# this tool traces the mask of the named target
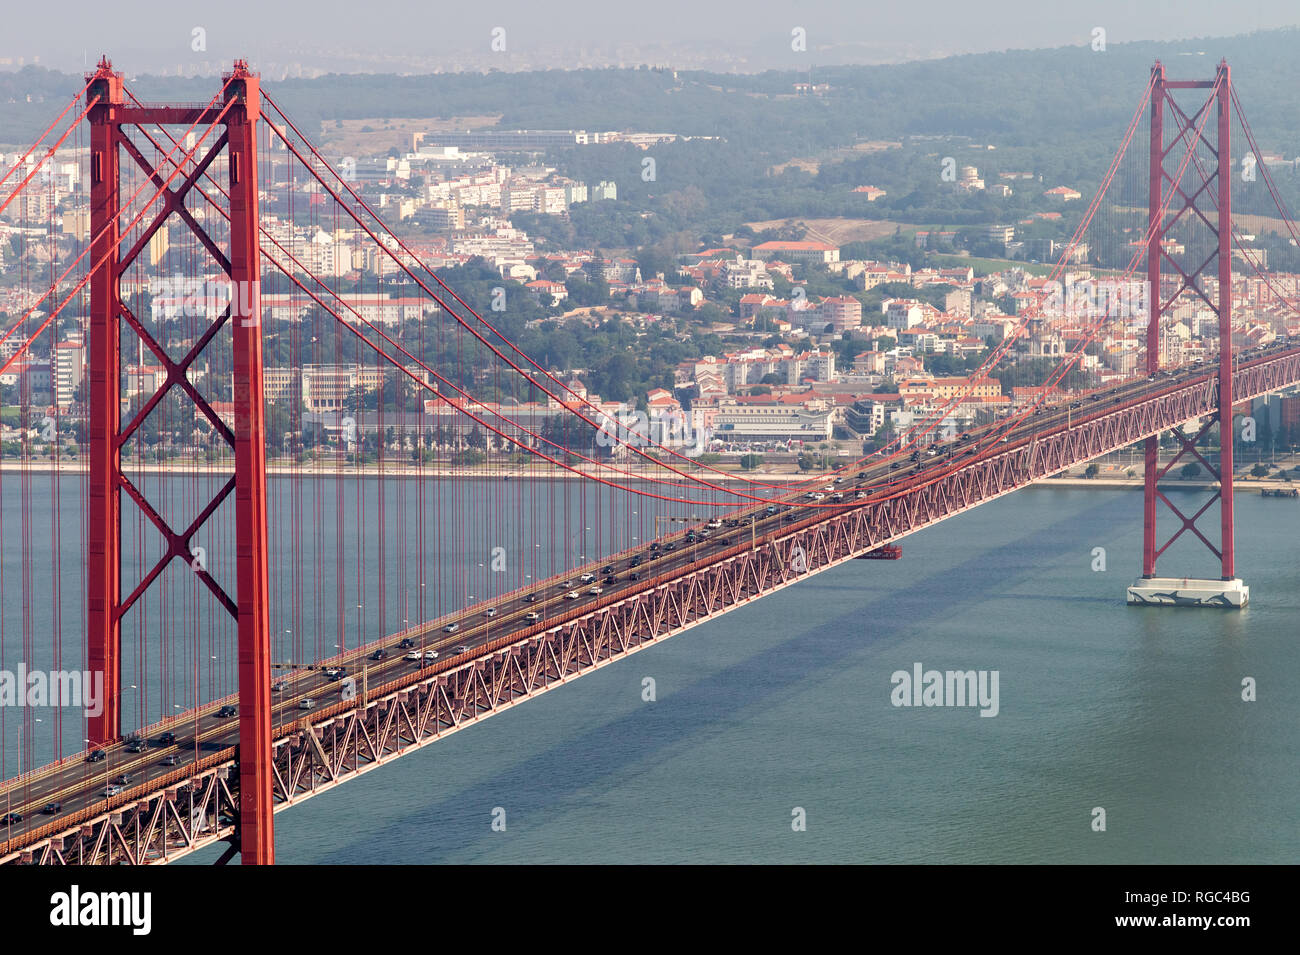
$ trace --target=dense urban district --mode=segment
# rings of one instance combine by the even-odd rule
[[[322,119],[318,138],[343,192],[350,189],[399,234],[405,246],[383,253],[315,182],[299,182],[283,146],[270,139],[260,169],[264,253],[294,275],[330,278],[344,319],[381,328],[449,382],[419,388],[347,333],[286,277],[265,266],[260,294],[265,343],[268,452],[275,461],[308,465],[326,455],[355,463],[440,461],[462,469],[523,448],[482,429],[438,390],[464,388],[478,412],[589,455],[627,455],[618,442],[560,425],[565,402],[591,406],[607,433],[633,434],[727,469],[812,470],[872,451],[919,422],[936,422],[923,441],[938,440],[1037,403],[1069,403],[1147,369],[1145,322],[1151,291],[1120,276],[1141,248],[1146,215],[1139,148],[1118,193],[1083,234],[1075,234],[1105,172],[1104,154],[1031,149],[1021,128],[975,129],[955,118],[948,132],[906,121],[820,140],[786,139],[761,168],[725,173],[738,133],[719,119],[660,132],[637,121],[672,121],[662,105],[629,111],[619,129],[509,127],[508,118],[393,120],[418,111],[398,103],[372,117]],[[49,309],[34,262],[56,275],[84,251],[90,234],[84,143],[69,139],[0,220],[0,326],[34,329]],[[82,302],[0,377],[0,458],[73,462],[83,453],[87,359]],[[173,217],[139,259],[123,301],[174,357],[187,353],[232,293],[217,275],[200,273],[172,247],[186,225]],[[1295,240],[1263,220],[1234,250],[1233,346],[1244,354],[1300,333],[1286,300],[1300,297],[1300,255]],[[217,457],[222,444],[207,420],[170,398],[154,408],[126,450],[142,461],[183,464]],[[1212,361],[1220,332],[1208,301],[1170,282],[1159,348],[1162,366]],[[857,72],[774,74],[748,79],[775,111],[838,115],[836,101],[858,102]],[[1263,476],[1300,441],[1300,397],[1283,393],[1236,410],[1249,418],[1247,464]],[[123,418],[128,421],[166,381],[167,369],[127,333],[122,378]],[[660,67],[623,71],[652,98],[694,103],[711,78]],[[502,368],[487,347],[507,339],[567,383],[568,393],[549,396]],[[192,365],[188,376],[223,420],[231,421],[231,370],[215,352]],[[486,336],[480,343],[418,286],[440,277],[493,328],[451,306]],[[1296,187],[1295,142],[1264,143],[1264,163],[1287,191]],[[58,76],[30,69],[6,76],[0,95],[43,98]],[[39,157],[0,150],[0,175],[20,182]],[[1190,221],[1165,250],[1195,258],[1204,238]],[[1081,356],[1068,375],[1050,382],[1052,369],[1076,348]],[[488,75],[485,101],[496,102],[503,77]],[[11,358],[25,334],[0,343],[0,361]],[[992,349],[1010,352],[989,374],[981,370]],[[1254,178],[1233,182],[1248,210]],[[457,75],[455,104],[471,100]]]

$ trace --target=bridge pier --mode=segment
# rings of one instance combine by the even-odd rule
[[[1228,580],[1191,578],[1144,577],[1137,580],[1127,591],[1127,603],[1131,605],[1158,606],[1214,607],[1232,609],[1242,609],[1249,601],[1249,588],[1239,577]]]

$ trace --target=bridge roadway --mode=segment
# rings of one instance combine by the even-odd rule
[[[273,733],[277,740],[313,723],[314,713],[337,712],[345,683],[324,673],[325,666],[344,666],[359,705],[368,691],[417,681],[427,676],[460,668],[500,646],[504,639],[543,631],[579,612],[643,590],[651,579],[660,582],[708,563],[711,552],[736,549],[748,540],[754,552],[783,535],[791,526],[859,508],[885,494],[896,495],[933,481],[934,475],[958,470],[991,454],[1032,444],[1043,436],[1078,427],[1095,418],[1142,405],[1161,395],[1194,384],[1209,384],[1217,376],[1213,366],[1195,366],[1084,395],[1068,404],[1039,408],[999,440],[994,436],[1006,422],[995,422],[945,444],[937,454],[872,462],[834,484],[829,477],[812,492],[804,488],[781,495],[782,505],[755,504],[719,516],[729,524],[701,539],[699,525],[510,594],[493,603],[482,603],[316,664],[321,669],[299,669],[288,675],[273,699]],[[21,860],[24,847],[111,811],[122,811],[165,786],[182,783],[201,769],[233,761],[238,734],[238,719],[217,714],[230,697],[158,724],[147,733],[148,749],[134,754],[123,740],[104,747],[104,760],[92,763],[82,754],[14,779],[0,789],[0,816],[15,813],[0,844],[0,862]],[[1300,379],[1300,349],[1283,343],[1243,354],[1236,367],[1290,358],[1291,384]],[[213,838],[221,826],[228,832],[234,808],[227,806],[223,816],[210,806]],[[220,805],[224,774],[209,785],[213,806]],[[175,742],[162,743],[163,731],[175,733]],[[844,494],[842,507],[832,499],[834,493]],[[581,582],[582,574],[594,574],[592,582]],[[822,501],[809,500],[813,493],[826,495]],[[108,786],[122,786],[110,796]]]

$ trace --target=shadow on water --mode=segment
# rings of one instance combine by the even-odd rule
[[[437,833],[428,861],[465,857],[488,836],[481,807],[497,805],[505,792],[512,796],[511,824],[550,814],[576,797],[600,789],[599,782],[625,773],[722,724],[745,720],[745,711],[771,706],[802,685],[829,675],[869,644],[876,652],[904,640],[930,622],[960,617],[964,607],[982,602],[989,594],[1029,601],[1114,605],[1115,599],[1067,594],[1008,594],[1016,581],[1061,558],[1062,540],[1077,540],[1081,521],[1098,527],[1121,519],[1133,508],[1121,498],[1107,496],[1098,504],[1063,515],[1029,533],[921,577],[908,577],[906,587],[871,585],[877,592],[870,596],[854,582],[848,585],[867,596],[850,612],[829,618],[795,621],[779,642],[699,679],[673,696],[673,706],[641,709],[607,720],[517,762],[474,784],[452,789],[451,780],[431,774],[430,794],[435,801],[403,809],[400,820],[372,826],[354,840],[339,844],[313,861],[343,864],[373,855],[375,845],[401,845],[412,831]],[[868,561],[831,570],[799,586],[841,592]],[[528,709],[492,718],[499,731]],[[402,764],[438,754],[437,745],[402,760]],[[738,624],[759,610],[745,608],[728,616]],[[943,526],[923,531],[931,540],[942,540]],[[678,640],[707,637],[709,624]],[[881,623],[863,634],[864,617]],[[963,579],[961,592],[952,591],[948,580]],[[482,729],[473,726],[461,740],[472,740]],[[466,819],[467,807],[474,807],[472,824]],[[762,603],[782,599],[777,594]]]

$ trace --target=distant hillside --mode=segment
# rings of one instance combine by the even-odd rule
[[[1112,44],[1104,53],[1081,47],[982,54],[889,66],[822,67],[816,79],[833,87],[825,97],[793,97],[793,85],[806,75],[772,71],[750,76],[689,72],[678,75],[641,70],[598,70],[408,76],[343,75],[268,83],[268,87],[295,116],[307,122],[392,116],[429,117],[501,113],[503,127],[633,129],[722,136],[773,154],[790,156],[861,140],[922,135],[962,135],[1026,146],[1047,137],[1060,140],[1113,139],[1133,108],[1154,59],[1163,58],[1173,75],[1210,76],[1220,56],[1228,59],[1255,129],[1272,147],[1294,155],[1300,147],[1294,90],[1300,86],[1299,31],[1291,29],[1233,37],[1161,43]],[[0,140],[12,142],[34,137],[52,116],[51,108],[82,85],[78,76],[29,67],[15,73],[0,73]],[[189,79],[144,76],[132,84],[140,95],[163,100],[205,99],[213,93],[213,78]]]
[[[972,55],[898,65],[819,68],[816,80],[829,88],[818,95],[794,95],[805,74],[772,71],[751,75],[616,69],[414,76],[346,75],[268,83],[267,88],[309,134],[354,120],[404,119],[392,140],[405,142],[422,119],[497,115],[503,128],[565,128],[633,130],[715,138],[657,145],[647,153],[627,143],[554,150],[544,158],[564,174],[586,182],[615,181],[620,201],[576,205],[568,218],[516,215],[516,223],[554,247],[655,248],[660,256],[732,233],[745,223],[775,220],[867,220],[931,226],[941,231],[1025,220],[1044,209],[1043,190],[1064,184],[1089,196],[1104,173],[1158,57],[1174,78],[1211,78],[1220,57],[1234,64],[1234,79],[1262,149],[1300,156],[1300,63],[1294,54],[1300,30],[1289,29],[1221,39],[1111,45],[1104,53],[1082,47]],[[0,143],[31,140],[81,82],[80,77],[31,68],[0,75]],[[1034,180],[1016,180],[1012,197],[940,188],[938,169],[945,156],[976,165],[991,184],[1000,173],[1030,172]],[[214,80],[144,76],[130,84],[142,98],[169,101],[206,100],[214,94]],[[1110,196],[1120,207],[1146,206],[1141,147]],[[1022,238],[1043,241],[1070,235],[1084,202],[1062,209],[1064,218],[1025,229]],[[1267,191],[1234,181],[1234,208],[1242,213],[1271,214]],[[1278,169],[1279,188],[1292,208],[1300,208],[1300,170]],[[874,203],[855,188],[863,184],[886,190]],[[655,160],[655,175],[643,177],[643,159]],[[863,143],[899,145],[878,149],[849,149]]]

